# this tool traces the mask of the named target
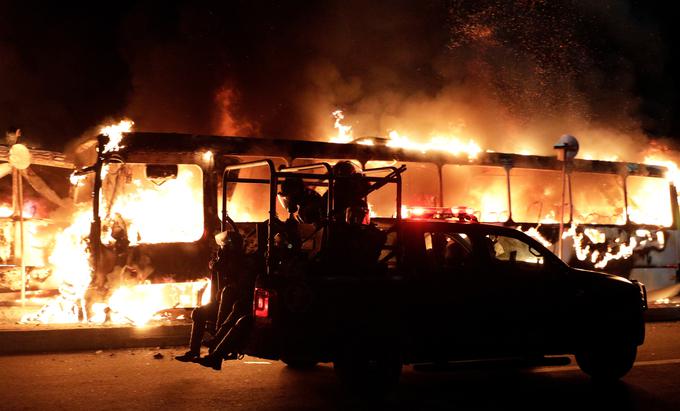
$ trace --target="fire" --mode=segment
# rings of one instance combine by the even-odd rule
[[[332,115],[335,119],[334,126],[337,130],[337,136],[331,138],[330,141],[334,143],[350,143],[353,139],[352,127],[347,125],[342,124],[342,120],[345,118],[343,113],[341,110],[337,110],[332,113]]]
[[[606,267],[610,261],[630,258],[635,250],[640,245],[636,235],[630,237],[627,242],[618,237],[608,241],[605,233],[593,228],[585,228],[582,233],[577,232],[577,224],[572,224],[569,229],[563,233],[563,240],[571,236],[573,240],[573,246],[576,256],[579,261],[584,261],[589,260],[595,268],[602,269]],[[606,245],[606,251],[602,252],[596,249],[591,249],[591,243],[593,246],[601,244]],[[589,239],[588,244],[584,245],[585,239]]]
[[[419,143],[395,130],[392,130],[388,132],[389,140],[385,143],[389,147],[394,147],[423,152],[438,151],[446,152],[456,155],[461,155],[465,154],[471,160],[477,158],[482,149],[477,143],[472,140],[465,141],[457,136],[452,136],[434,135],[427,143]],[[330,137],[329,141],[335,143],[349,143],[354,141],[352,127],[342,123],[345,117],[341,110],[336,110],[332,114],[335,120],[334,127],[337,131],[337,135]],[[357,144],[368,145],[375,145],[375,141],[370,138],[364,138],[357,141]]]
[[[191,307],[205,303],[209,297],[210,280],[205,279],[193,282],[153,284],[138,278],[123,284],[108,284],[116,287],[106,295],[94,297],[89,292],[93,287],[94,270],[92,266],[88,239],[92,221],[92,204],[88,202],[79,207],[72,217],[72,223],[56,234],[54,246],[48,260],[52,269],[52,278],[59,286],[60,295],[49,302],[37,313],[24,316],[21,322],[60,323],[88,322],[144,325],[161,310],[176,307]],[[150,243],[194,241],[203,235],[203,210],[202,173],[197,165],[178,165],[175,173],[162,170],[154,174],[140,164],[110,164],[103,167],[100,216],[103,222],[101,243],[108,245],[114,242],[113,229],[124,230],[131,246],[143,243]],[[116,125],[104,127],[100,131],[111,139],[104,152],[119,150],[123,133],[131,129],[133,122],[126,120]],[[70,181],[74,187],[84,188],[87,180],[85,176],[72,175]],[[204,153],[203,158],[212,157],[212,153]]]
[[[536,227],[531,227],[525,231],[522,228],[522,226],[517,227],[517,230],[522,232],[533,238],[547,248],[552,248],[553,244],[542,236],[538,229],[540,225]]]
[[[594,264],[595,268],[605,268],[609,261],[613,260],[617,260],[622,258],[626,259],[632,256],[633,252],[637,245],[636,237],[631,237],[628,245],[624,243],[619,245],[619,251],[616,253],[612,253],[612,248],[608,247],[606,253],[599,262],[597,261],[598,257],[594,252],[591,260]]]
[[[666,179],[674,184],[675,188],[680,187],[680,169],[674,161],[666,159],[662,159],[655,155],[651,155],[646,157],[642,162],[646,164],[662,166],[667,168]]]
[[[400,134],[396,130],[389,131],[389,139],[387,146],[392,147],[405,148],[403,149],[420,151],[424,153],[431,151],[438,151],[447,152],[456,155],[466,154],[469,160],[476,159],[482,151],[479,145],[472,140],[464,141],[458,137],[454,136],[449,137],[445,136],[433,136],[430,141],[426,143],[419,143],[414,141],[408,137]]]
[[[158,312],[168,308],[185,307],[194,307],[206,303],[210,293],[210,281],[206,279],[194,282],[178,283],[144,284],[133,286],[122,286],[116,290],[108,300],[108,304],[110,320],[114,323],[130,323],[140,327],[156,317]],[[203,298],[199,299],[200,294]]]
[[[91,218],[91,212],[84,208],[76,212],[71,225],[57,233],[55,240],[55,245],[48,260],[52,267],[52,276],[59,284],[60,295],[54,300],[47,303],[38,313],[25,315],[20,322],[63,323],[72,323],[82,321],[87,321],[87,311],[85,307],[85,295],[92,280],[92,269],[89,262],[89,252],[86,239],[90,230]]]
[[[201,237],[203,233],[203,218],[202,207],[203,203],[202,176],[201,169],[194,165],[178,165],[176,176],[171,176],[160,178],[150,178],[145,175],[144,165],[128,164],[110,164],[103,184],[101,216],[105,224],[105,243],[113,243],[112,230],[119,228],[125,228],[131,245],[171,242],[191,242]]]
[[[584,233],[590,240],[593,244],[598,244],[605,243],[606,239],[606,237],[605,233],[599,231],[599,230],[592,228],[585,228]]]
[[[118,151],[122,146],[120,146],[123,137],[123,133],[126,133],[131,131],[134,124],[133,120],[125,119],[116,124],[104,126],[100,129],[100,134],[104,135],[109,137],[109,141],[104,147],[103,153]]]

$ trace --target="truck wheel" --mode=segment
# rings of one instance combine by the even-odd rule
[[[619,379],[625,375],[633,366],[637,352],[637,345],[631,344],[629,345],[606,347],[590,347],[576,353],[576,360],[581,370],[587,374],[595,380],[608,381],[614,381]]]
[[[313,368],[319,363],[312,360],[301,359],[297,358],[282,358],[281,361],[285,363],[289,368],[296,370],[308,370]]]
[[[402,367],[401,357],[398,350],[384,346],[379,350],[370,350],[353,344],[344,348],[334,361],[334,369],[342,385],[350,391],[362,394],[380,395],[395,387],[398,383]]]

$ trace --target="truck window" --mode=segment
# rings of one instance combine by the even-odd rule
[[[425,256],[426,262],[430,268],[436,269],[441,268],[454,268],[462,266],[472,258],[472,245],[468,236],[463,233],[454,233],[424,232]]]
[[[542,265],[544,262],[544,258],[538,251],[534,249],[528,244],[518,239],[510,237],[490,234],[485,236],[489,250],[491,258],[499,261],[522,262]]]

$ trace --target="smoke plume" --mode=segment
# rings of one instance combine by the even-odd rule
[[[648,142],[649,131],[664,130],[662,110],[657,118],[650,118],[644,87],[652,77],[658,86],[670,77],[664,69],[665,49],[658,29],[637,19],[627,2],[513,0],[385,1],[331,0],[324,2],[209,2],[205,3],[165,2],[162,7],[154,2],[121,3],[106,16],[77,6],[7,5],[0,14],[0,90],[0,126],[20,126],[34,143],[56,149],[107,119],[125,115],[135,120],[138,130],[297,138],[325,140],[334,133],[332,111],[342,109],[356,136],[386,136],[392,129],[419,141],[440,135],[476,140],[484,149],[552,154],[552,144],[565,132],[579,137],[583,153],[628,159]]]

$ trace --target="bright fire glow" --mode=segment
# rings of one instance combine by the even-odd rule
[[[466,141],[457,136],[450,136],[434,135],[427,143],[419,143],[395,130],[392,130],[388,132],[389,139],[386,144],[389,147],[393,147],[423,152],[437,151],[446,152],[456,155],[467,155],[468,159],[475,159],[483,151],[478,144],[472,140]],[[342,123],[345,117],[341,110],[336,110],[331,114],[335,120],[334,127],[338,133],[334,136],[330,137],[329,141],[335,143],[350,143],[354,140],[352,127]],[[370,138],[365,138],[358,141],[357,144],[368,145],[375,145],[375,141]]]
[[[141,284],[133,286],[121,286],[112,294],[108,301],[108,307],[111,311],[110,320],[114,323],[124,324],[129,323],[139,326],[144,325],[154,318],[159,311],[170,308],[182,307],[186,308],[193,307],[207,303],[206,297],[210,295],[210,281],[206,279],[201,281],[180,283]],[[198,299],[201,294],[204,298]]]
[[[152,284],[139,279],[120,284],[102,301],[87,301],[87,292],[93,280],[88,241],[92,219],[92,204],[88,202],[73,213],[71,225],[57,233],[49,262],[52,268],[52,280],[59,285],[60,296],[50,301],[37,313],[24,316],[21,322],[60,323],[93,322],[100,323],[107,321],[112,323],[142,325],[153,319],[158,311],[178,307],[192,307],[207,303],[210,295],[210,281],[206,279],[192,282]],[[200,238],[203,233],[203,214],[202,173],[197,166],[179,165],[176,175],[147,176],[144,165],[128,164],[108,164],[102,170],[103,187],[101,195],[102,241],[105,245],[114,241],[111,235],[112,229],[116,224],[126,230],[130,244],[190,241]],[[126,121],[117,125],[102,128],[102,133],[112,138],[104,151],[116,151],[120,146],[122,133],[130,130],[132,122]],[[75,187],[84,187],[87,178],[73,175],[70,180]],[[205,152],[202,157],[213,156],[211,152]]]
[[[399,134],[396,130],[389,131],[389,140],[386,146],[402,148],[409,150],[419,151],[425,153],[432,151],[438,151],[447,152],[456,155],[466,154],[469,159],[475,159],[482,151],[478,144],[471,140],[466,142],[457,137],[433,136],[429,142],[425,143],[419,143],[404,135]]]
[[[103,153],[118,151],[122,146],[120,146],[123,137],[123,133],[126,133],[131,131],[134,124],[133,120],[125,119],[114,125],[109,125],[103,126],[100,130],[100,134],[104,135],[109,137],[109,141],[104,147]]]
[[[131,245],[143,243],[187,242],[196,241],[203,233],[203,204],[202,173],[200,167],[193,165],[178,165],[176,176],[157,178],[146,177],[144,164],[108,164],[108,172],[102,187],[102,206],[100,214],[105,225],[104,234],[110,234],[116,225],[124,226]],[[103,235],[104,242],[109,243],[114,239],[109,235]]]
[[[520,226],[516,229],[524,233],[538,241],[540,243],[547,248],[551,248],[553,244],[542,236],[540,232],[538,231],[538,227],[531,227],[525,231],[523,230],[521,226]]]
[[[643,162],[646,164],[662,166],[667,168],[666,179],[673,183],[676,187],[680,187],[680,170],[675,162],[667,159],[663,159],[656,156],[646,156]]]
[[[333,143],[350,143],[353,139],[352,127],[347,125],[341,124],[344,119],[344,115],[341,110],[337,110],[332,113],[332,115],[335,119],[334,126],[337,130],[337,135],[329,140]]]
[[[606,267],[610,261],[630,258],[639,243],[636,236],[631,236],[626,243],[619,237],[608,240],[605,233],[593,228],[585,228],[582,233],[577,233],[577,224],[572,224],[569,230],[565,231],[563,235],[563,240],[571,236],[573,240],[573,246],[576,256],[579,261],[590,261],[595,268],[602,269]],[[592,250],[590,244],[584,244],[586,237],[592,245],[602,244],[606,244],[606,252],[603,253],[598,250]],[[614,252],[615,248],[618,251]]]

